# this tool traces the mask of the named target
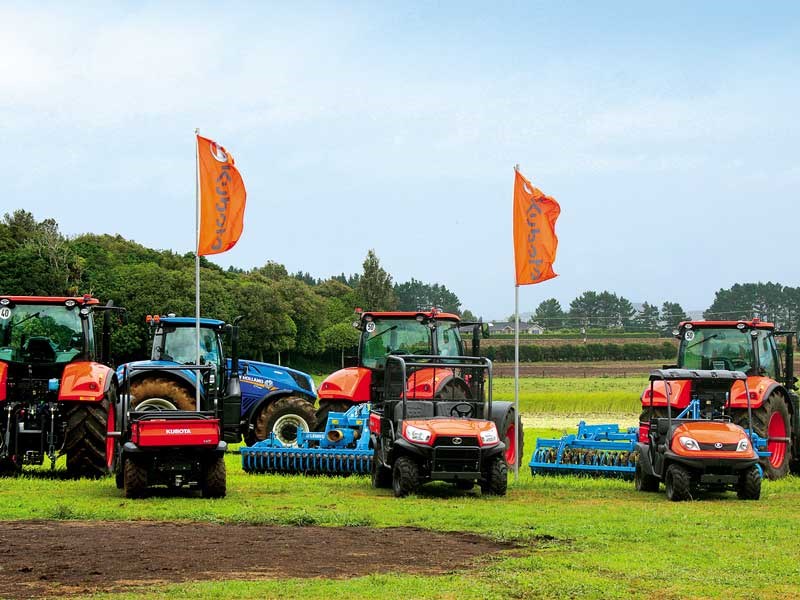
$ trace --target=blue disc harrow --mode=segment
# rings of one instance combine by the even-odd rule
[[[566,435],[559,439],[551,439],[539,438],[529,465],[533,474],[578,474],[633,479],[637,460],[636,444],[638,436],[638,430],[635,426],[622,431],[617,424],[588,425],[582,420],[578,426],[577,434]]]
[[[330,412],[325,430],[321,432],[307,432],[298,430],[296,444],[291,446],[281,443],[272,432],[268,438],[249,447],[240,448],[243,469],[249,473],[289,473],[342,475],[370,473],[373,451],[369,447],[369,432],[368,425],[370,404],[357,404],[344,413]]]

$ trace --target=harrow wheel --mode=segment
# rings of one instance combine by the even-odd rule
[[[691,499],[691,475],[687,469],[680,465],[676,464],[671,464],[667,469],[665,479],[666,494],[668,499],[672,501],[683,501]]]

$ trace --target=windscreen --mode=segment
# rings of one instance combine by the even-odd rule
[[[77,307],[71,309],[59,304],[25,304],[12,307],[6,306],[0,308],[0,359],[9,362],[40,363],[55,363],[68,362],[84,351],[84,340],[80,315]]]
[[[434,330],[429,327],[428,322],[420,322],[414,319],[404,319],[380,318],[366,323],[362,349],[362,364],[368,368],[374,368],[385,364],[385,357],[390,354],[409,355],[425,355],[434,354],[432,332],[436,330],[438,354],[444,356],[458,356],[461,352],[461,343],[460,332],[451,322],[441,321]]]
[[[182,364],[195,364],[196,358],[196,330],[192,327],[164,327],[163,346],[160,350],[160,360],[173,361]],[[216,334],[211,329],[201,328],[200,333],[200,351],[201,363],[207,363],[219,365],[220,359],[220,353],[217,343]]]
[[[720,328],[705,327],[685,330],[682,336],[679,354],[679,367],[690,369],[723,369],[748,372],[753,366],[752,343],[749,332],[733,328]]]

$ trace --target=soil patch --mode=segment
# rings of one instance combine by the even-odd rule
[[[0,598],[22,598],[50,595],[86,594],[99,591],[130,591],[131,587],[196,580],[243,579],[266,579],[290,577],[342,578],[389,572],[437,574],[470,567],[477,558],[514,547],[468,533],[446,533],[414,528],[348,528],[302,527],[156,522],[0,521]]]

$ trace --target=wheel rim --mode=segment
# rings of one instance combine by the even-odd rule
[[[287,446],[297,446],[297,433],[299,429],[305,432],[309,432],[309,427],[305,420],[295,415],[284,415],[277,419],[273,427],[273,431],[277,439],[283,444]]]
[[[506,445],[505,458],[507,463],[513,465],[516,463],[516,450],[517,440],[515,424],[511,424],[506,431],[506,439],[505,441]]]
[[[787,438],[787,430],[783,415],[777,411],[771,414],[768,429],[768,441],[767,448],[771,453],[769,460],[772,467],[778,468],[782,466],[786,455],[786,441],[779,441],[775,438]]]
[[[112,469],[114,463],[116,444],[116,439],[107,434],[116,430],[115,423],[115,408],[114,404],[110,404],[108,412],[107,421],[106,453],[106,462],[108,470]]]

